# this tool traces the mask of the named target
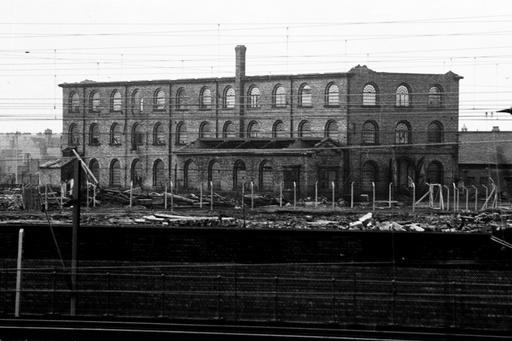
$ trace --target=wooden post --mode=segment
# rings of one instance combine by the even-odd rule
[[[242,208],[245,209],[245,197],[244,199],[245,193],[245,182],[243,182],[242,185],[241,192],[242,204]]]
[[[96,185],[93,184],[92,187],[93,185],[93,206],[95,209],[96,205]]]
[[[22,263],[23,249],[23,245],[24,229],[19,229],[18,248],[17,260],[16,281],[15,304],[15,317],[19,317],[20,315],[21,288],[22,274]]]
[[[293,185],[293,206],[295,210],[296,207],[296,183],[294,180]]]
[[[376,183],[372,182],[372,211],[375,211],[375,184]]]
[[[174,209],[174,200],[173,196],[174,194],[173,181],[170,181],[170,191],[171,211],[175,210]]]
[[[457,197],[458,195],[456,185],[455,183],[452,183],[453,189],[454,191],[453,204],[454,208],[453,206],[454,213],[457,209]]]
[[[349,207],[353,208],[354,204],[354,182],[351,182],[351,204],[350,204],[351,206]]]
[[[331,182],[332,192],[332,208],[334,211],[335,207],[335,182],[333,181]]]
[[[213,211],[214,201],[214,194],[213,185],[213,181],[210,181],[210,197],[211,195],[210,202],[210,211]]]
[[[48,186],[49,185],[45,184],[45,211],[48,212]]]
[[[283,185],[284,184],[280,183],[280,194],[279,203],[280,207],[282,207],[283,191]]]
[[[203,183],[201,183],[200,188],[200,208],[203,208]]]
[[[392,182],[390,182],[388,186],[388,207],[391,208],[392,206]]]
[[[167,210],[167,181],[164,186],[164,209]]]
[[[130,199],[130,208],[132,207],[133,203],[133,180],[131,180],[130,183],[130,191],[129,195]]]
[[[89,183],[90,182],[86,181],[86,208],[89,208]]]
[[[315,209],[317,207],[318,199],[318,181],[316,181],[315,184],[315,201],[314,205]]]
[[[465,201],[466,207],[466,211],[470,210],[469,209],[469,191],[467,187],[464,187],[465,193],[466,194],[465,198],[466,200],[465,199],[466,203]]]
[[[450,197],[450,190],[448,186],[447,185],[443,185],[444,189],[445,187],[447,191],[446,206],[446,210],[449,211]]]
[[[71,270],[71,289],[70,314],[73,317],[76,313],[77,291],[76,293],[77,285],[78,250],[78,231],[80,227],[80,217],[81,195],[81,166],[80,161],[77,157],[74,161],[74,177],[73,198],[72,229],[72,239]]]
[[[412,211],[415,212],[416,196],[416,189],[415,184],[412,180],[411,182],[411,186],[413,190],[413,194],[412,207]]]
[[[254,209],[254,184],[252,180],[251,183],[251,209]]]

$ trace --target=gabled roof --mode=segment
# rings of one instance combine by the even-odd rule
[[[486,164],[497,165],[512,164],[512,131],[500,131],[496,132],[459,132],[459,164]]]

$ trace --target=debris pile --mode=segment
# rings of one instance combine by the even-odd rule
[[[0,210],[7,210],[11,211],[15,210],[19,210],[23,208],[23,199],[20,188],[14,188],[10,189],[3,190],[0,194]]]

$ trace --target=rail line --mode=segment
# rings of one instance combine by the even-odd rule
[[[4,341],[13,338],[23,338],[27,339],[36,338],[40,340],[71,339],[88,340],[101,337],[111,340],[160,340],[172,338],[174,340],[300,340],[324,340],[393,341],[464,340],[466,341],[479,340],[508,340],[512,339],[512,334],[493,331],[472,331],[452,329],[397,329],[349,327],[336,327],[329,325],[286,324],[257,323],[245,324],[227,324],[220,321],[216,323],[203,323],[199,321],[194,323],[129,320],[111,321],[100,320],[72,319],[22,318],[18,319],[0,319],[0,335]]]

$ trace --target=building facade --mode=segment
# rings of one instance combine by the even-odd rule
[[[88,81],[59,85],[63,88],[64,110],[63,117],[64,147],[77,148],[103,185],[126,187],[132,182],[145,188],[161,188],[171,180],[177,190],[198,190],[201,186],[221,192],[240,192],[243,187],[264,193],[284,192],[288,196],[295,190],[300,197],[313,196],[316,187],[320,195],[330,195],[333,187],[337,197],[346,192],[353,181],[358,192],[368,191],[368,182],[375,182],[380,192],[395,178],[398,187],[403,178],[415,172],[413,179],[419,179],[423,168],[438,166],[436,170],[442,174],[439,182],[452,177],[457,164],[458,76],[452,73],[442,75],[392,74],[374,72],[364,67],[357,67],[347,72],[315,74],[250,76],[245,75],[245,46],[236,46],[236,77],[101,83]],[[427,105],[438,98],[439,105]],[[433,140],[432,146],[419,145]],[[432,86],[439,91],[431,95]],[[400,100],[405,105],[393,105]]]

